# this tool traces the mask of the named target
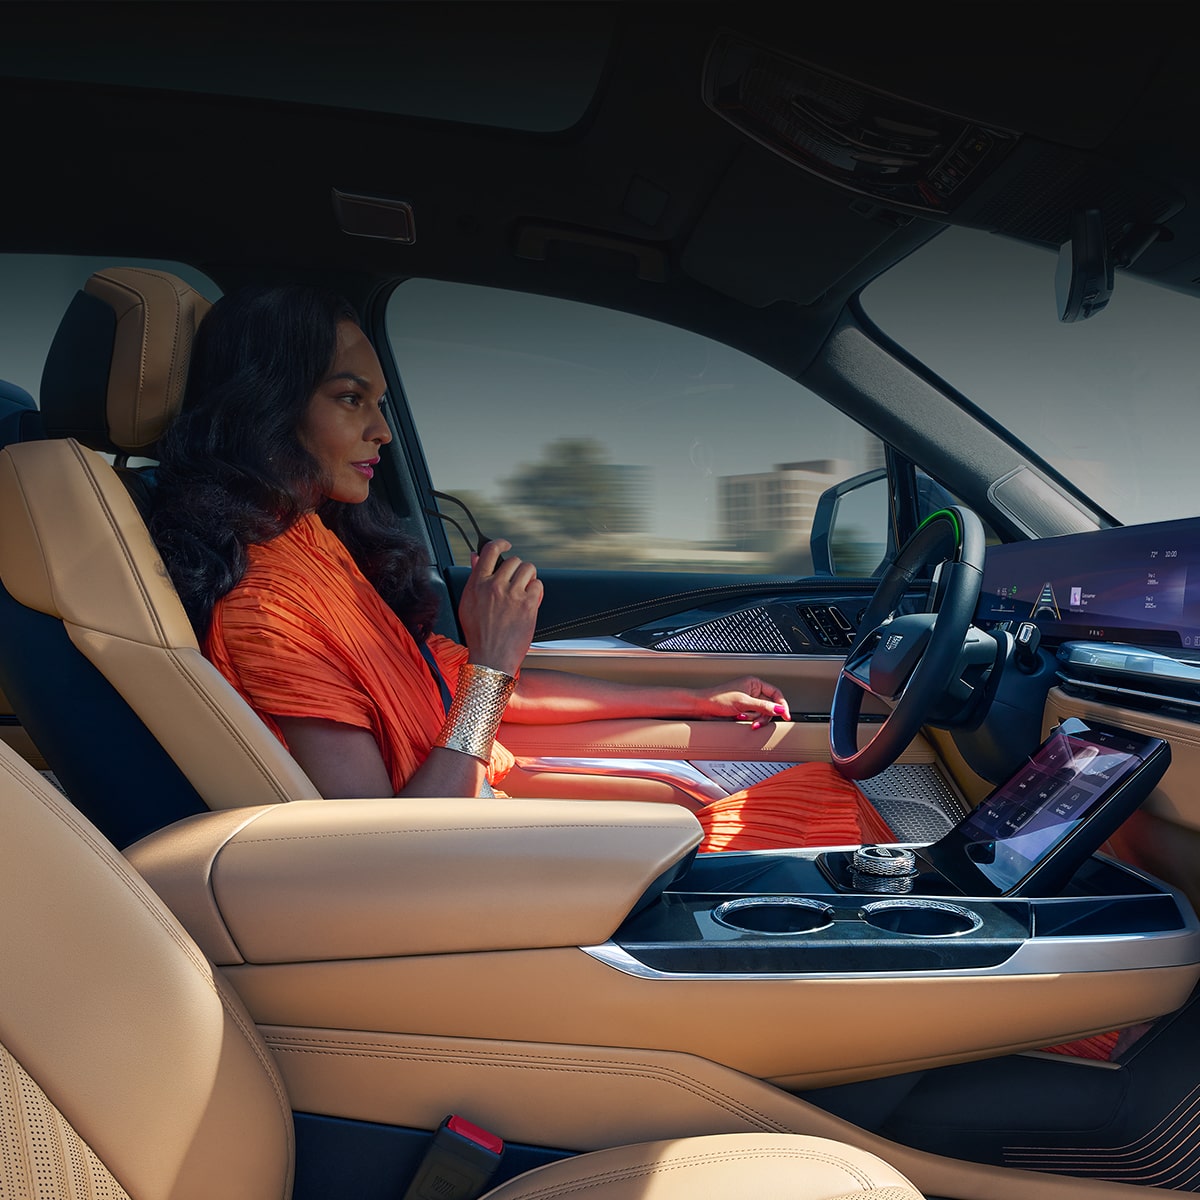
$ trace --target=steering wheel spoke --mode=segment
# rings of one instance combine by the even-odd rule
[[[841,673],[850,683],[873,695],[870,674],[871,664],[875,649],[879,643],[880,630],[878,628],[865,635],[860,635],[851,651],[843,662]]]

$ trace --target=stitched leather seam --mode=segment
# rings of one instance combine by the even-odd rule
[[[235,722],[196,680],[186,666],[181,661],[175,648],[161,645],[157,646],[132,639],[106,634],[109,638],[144,647],[162,654],[200,701],[242,751],[246,758],[282,803],[290,802],[293,798]]]
[[[281,802],[289,802],[293,798],[232,718],[199,683],[179,658],[175,648],[163,648],[171,665],[218,722],[231,737]]]
[[[19,458],[10,456],[17,493],[28,525],[34,530],[38,562],[44,579],[49,608],[47,614],[61,618],[61,603],[38,530],[33,508],[30,503],[28,491],[21,477]],[[15,600],[20,589],[19,580],[14,579],[9,589]],[[36,606],[36,611],[41,611],[41,606]],[[14,516],[7,516],[6,519],[12,520]]]
[[[435,1049],[388,1050],[381,1048],[374,1050],[347,1048],[317,1041],[309,1045],[285,1042],[269,1035],[265,1040],[276,1053],[317,1055],[372,1059],[389,1062],[448,1062],[452,1065],[605,1076],[615,1075],[648,1080],[677,1088],[745,1120],[756,1120],[774,1132],[785,1133],[794,1132],[790,1127],[723,1092],[670,1069],[620,1060],[606,1060],[594,1064],[557,1057],[489,1055],[485,1052],[442,1052]]]
[[[179,354],[182,314],[182,306],[180,302],[185,294],[180,292],[179,287],[171,284],[176,296],[175,319],[175,334],[171,343],[171,353],[168,367],[166,386],[168,395],[164,397],[160,415],[164,422],[170,407],[170,395],[175,388],[176,365]],[[142,342],[143,382],[144,374],[145,353],[150,341],[149,332],[149,321],[151,308],[146,302],[143,294],[142,299],[146,313],[146,332]],[[143,389],[139,388],[135,413],[135,432],[141,433],[141,413]],[[128,268],[129,273],[149,277],[164,282],[169,282],[160,274],[152,271],[136,268]]]
[[[446,827],[407,827],[395,829],[335,832],[315,834],[271,835],[241,838],[228,844],[226,850],[262,843],[361,838],[368,837],[400,837],[407,838],[420,834],[469,833],[502,833],[508,831],[527,831],[548,830],[553,831],[584,830],[626,831],[640,833],[654,831],[683,832],[678,825],[625,825],[594,823],[549,824],[465,825]]]
[[[140,304],[146,315],[146,326],[148,330],[148,309],[144,295],[121,280],[106,272],[99,272],[99,277],[103,279],[112,287],[133,300],[134,304]],[[143,335],[139,349],[139,366],[138,383],[134,400],[134,422],[138,423],[141,398],[145,384],[146,344],[148,339]],[[131,310],[127,308],[122,318]],[[106,412],[106,425],[112,425],[107,419]]]
[[[591,1175],[567,1182],[554,1183],[522,1194],[528,1198],[557,1195],[590,1189],[608,1182],[652,1177],[669,1172],[729,1162],[740,1163],[752,1161],[794,1161],[817,1162],[843,1172],[860,1188],[870,1189],[874,1186],[871,1177],[845,1158],[800,1147],[781,1147],[776,1149],[728,1150],[694,1154],[664,1162],[643,1163],[597,1171]]]
[[[164,646],[167,641],[163,627],[140,572],[137,567],[126,539],[103,494],[91,465],[84,456],[81,447],[74,439],[69,439],[68,445],[85,473],[85,477],[94,494],[99,507],[115,538],[136,585],[144,607],[160,641]]]

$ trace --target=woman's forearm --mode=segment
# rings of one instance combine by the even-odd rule
[[[530,724],[553,724],[626,717],[695,717],[701,715],[699,698],[694,690],[681,687],[662,687],[619,683],[555,670],[525,669],[521,673],[505,714],[505,721]]]
[[[322,797],[343,799],[388,797],[394,794],[384,761],[371,731],[325,720],[275,717],[292,754]],[[484,776],[484,764],[480,759],[448,749],[435,747],[397,794],[408,797],[478,796]]]
[[[522,671],[504,717],[507,721],[529,724],[552,724],[628,717],[748,720],[757,728],[777,718],[789,719],[788,704],[779,688],[756,677],[746,676],[705,688],[626,684],[565,672],[535,669]]]

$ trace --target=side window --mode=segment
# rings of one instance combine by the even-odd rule
[[[876,438],[791,379],[743,353],[681,329],[627,314],[558,299],[438,281],[410,280],[396,288],[386,309],[388,335],[435,490],[457,496],[469,505],[486,536],[503,536],[541,566],[803,575],[813,570],[810,540],[819,497],[838,482],[884,465],[883,445]],[[859,532],[839,520],[839,535],[872,544],[840,553],[847,574],[882,555],[879,530],[868,520]],[[447,526],[456,561],[465,563],[469,550],[461,537]],[[443,510],[469,528],[458,508],[443,502]]]
[[[1,254],[0,259],[0,328],[3,332],[3,357],[0,361],[0,378],[21,387],[36,399],[39,393],[42,371],[49,348],[60,321],[75,294],[95,271],[112,266],[138,266],[162,270],[175,274],[211,300],[216,300],[221,292],[208,277],[188,265],[175,262],[109,256],[105,258],[61,255]]]

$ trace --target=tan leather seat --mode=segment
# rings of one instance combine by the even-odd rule
[[[286,1200],[293,1190],[293,1121],[282,1081],[245,1008],[182,927],[102,835],[10,749],[0,744],[0,835],[5,868],[0,872],[0,1197],[38,1200],[89,1197],[140,1200]],[[503,1184],[490,1195],[495,1200],[586,1193],[594,1198],[773,1197],[917,1200],[918,1194],[900,1173],[866,1152],[817,1138],[757,1134],[703,1137],[617,1148],[567,1159]]]
[[[294,760],[223,677],[205,660],[136,504],[105,454],[149,455],[182,398],[192,337],[210,303],[174,275],[137,268],[114,268],[93,274],[59,327],[43,381],[43,411],[48,439],[12,445],[0,452],[0,581],[18,608],[8,621],[25,620],[39,637],[50,622],[68,645],[45,650],[46,661],[65,671],[72,647],[118,695],[87,700],[86,688],[101,686],[89,677],[53,685],[22,634],[4,648],[0,684],[68,793],[119,847],[190,812],[316,797],[317,791]],[[166,751],[182,780],[138,777],[157,751],[144,730]],[[119,729],[97,734],[125,703],[135,716]],[[7,661],[24,653],[22,671]],[[169,794],[187,791],[173,806]]]
[[[50,439],[6,448],[0,455],[0,577],[17,602],[63,621],[72,643],[109,679],[184,772],[210,808],[238,807],[317,796],[315,788],[240,696],[202,655],[191,627],[137,507],[116,472],[102,456],[71,439]]]

